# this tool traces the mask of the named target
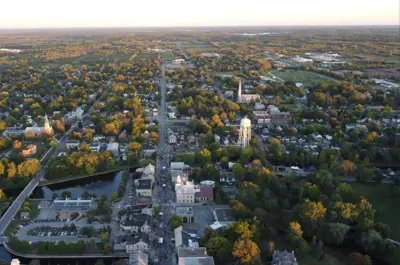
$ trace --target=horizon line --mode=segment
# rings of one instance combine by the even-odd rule
[[[303,24],[305,25],[227,25],[199,26],[161,26],[163,25],[157,26],[123,26],[57,26],[35,27],[0,27],[0,30],[6,30],[29,29],[119,29],[124,28],[122,29],[147,28],[233,28],[237,27],[241,28],[250,27],[316,27],[314,28],[321,27],[380,27],[386,27],[384,26],[396,27],[400,26],[400,24],[356,24],[352,25],[352,24],[347,25],[343,24],[311,25]]]

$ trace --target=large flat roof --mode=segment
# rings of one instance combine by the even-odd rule
[[[216,208],[214,211],[218,222],[234,222],[235,220],[232,215],[231,212],[231,210],[227,208]]]
[[[206,247],[192,248],[187,248],[181,247],[179,248],[178,249],[178,256],[179,258],[192,257],[207,257]]]

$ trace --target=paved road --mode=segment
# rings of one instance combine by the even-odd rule
[[[36,175],[28,184],[24,189],[14,201],[3,215],[0,220],[0,235],[2,235],[18,211],[21,207],[25,200],[25,198],[29,196],[36,187],[45,174],[45,170],[47,163],[43,167]],[[71,127],[64,135],[57,144],[56,148],[47,161],[49,161],[53,158],[56,157],[60,150],[64,148],[65,144],[68,140],[69,135],[76,126],[78,125],[79,121],[78,121],[71,126]],[[101,97],[94,102],[89,111],[85,114],[83,118],[89,117],[92,113],[94,104],[99,101],[103,97]]]
[[[181,49],[180,42],[177,42],[177,45],[182,54],[187,61],[189,58],[182,48]]]
[[[172,265],[172,249],[171,244],[172,232],[168,225],[168,221],[173,213],[173,206],[170,206],[173,201],[173,195],[170,186],[170,178],[168,173],[169,161],[169,147],[166,136],[167,130],[167,124],[165,112],[166,106],[165,70],[165,64],[162,67],[162,77],[160,82],[161,88],[161,102],[159,108],[159,114],[158,118],[160,139],[158,147],[158,152],[156,164],[156,173],[157,183],[154,189],[153,196],[153,205],[160,207],[160,211],[163,213],[162,216],[155,217],[158,222],[155,233],[159,238],[163,238],[163,244],[159,244],[155,251],[158,260],[158,264],[168,265]],[[163,187],[164,183],[166,187]]]

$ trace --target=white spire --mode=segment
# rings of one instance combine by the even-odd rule
[[[238,95],[238,101],[240,104],[241,100],[241,78],[239,78],[239,82]]]

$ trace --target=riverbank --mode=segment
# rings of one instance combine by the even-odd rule
[[[64,259],[79,258],[99,258],[97,259],[106,258],[125,258],[129,257],[129,254],[124,253],[112,254],[78,254],[70,255],[72,254],[54,254],[50,255],[34,254],[28,254],[19,252],[12,249],[5,243],[3,243],[3,246],[6,251],[14,256],[15,256],[28,259],[56,259],[60,258]]]
[[[114,169],[108,170],[109,171],[98,172],[94,174],[90,175],[76,176],[72,176],[58,179],[50,180],[46,180],[48,179],[41,181],[38,185],[38,187],[47,186],[62,183],[77,180],[82,179],[89,178],[94,176],[103,175],[116,172],[118,171],[125,170],[131,168],[131,166],[121,166]]]

